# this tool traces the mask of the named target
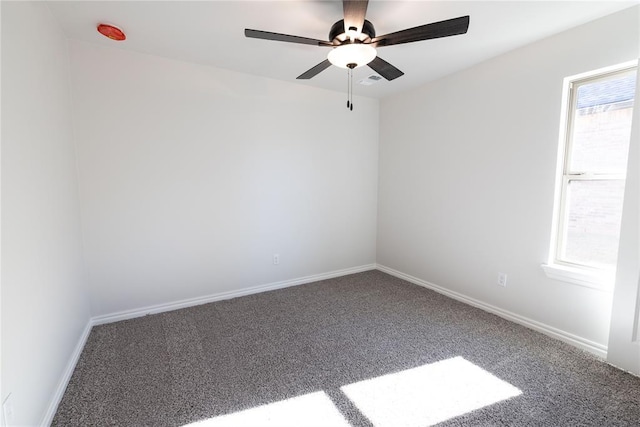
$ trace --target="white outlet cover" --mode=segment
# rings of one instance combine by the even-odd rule
[[[498,280],[498,285],[501,286],[506,287],[507,279],[507,275],[504,273],[499,273]]]

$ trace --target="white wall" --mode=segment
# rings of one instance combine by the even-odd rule
[[[353,113],[345,110],[346,95],[214,68],[71,41],[72,79],[86,258],[89,269],[92,313],[97,316],[375,263],[378,150],[378,100],[357,98]],[[272,265],[272,254],[280,254],[280,266]]]
[[[638,11],[635,7],[516,50],[430,84],[412,92],[385,99],[381,104],[380,159],[377,263],[574,335],[587,344],[606,349],[611,311],[611,294],[588,288],[548,279],[539,266],[547,261],[551,224],[563,77],[634,59],[638,56]],[[507,288],[497,286],[498,272],[508,273]]]
[[[2,401],[12,394],[15,425],[36,425],[41,422],[90,317],[82,259],[76,163],[71,125],[68,49],[66,40],[45,5],[32,3],[2,2],[2,241],[1,270],[2,292]]]

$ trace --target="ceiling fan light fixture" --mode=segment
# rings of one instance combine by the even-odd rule
[[[327,58],[331,64],[341,68],[348,68],[348,65],[356,64],[355,68],[366,65],[372,61],[377,55],[376,49],[371,45],[359,43],[351,43],[338,46],[330,51]]]

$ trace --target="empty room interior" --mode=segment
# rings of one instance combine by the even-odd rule
[[[1,425],[289,426],[360,426],[563,425],[637,426],[640,419],[640,114],[633,101],[639,95],[640,1],[301,1],[1,1]]]

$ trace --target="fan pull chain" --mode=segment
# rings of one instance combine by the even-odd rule
[[[348,69],[347,78],[347,95],[348,99],[347,100],[347,109],[351,108],[350,107],[350,78],[351,80],[350,73],[351,69]]]
[[[347,65],[348,71],[348,93],[347,108],[352,111],[353,109],[353,68],[357,67],[356,66],[356,65],[357,64],[353,63]]]
[[[350,109],[352,112],[353,108],[353,69],[351,69],[349,70],[350,78],[350,95],[349,95],[351,102]]]
[[[352,91],[351,87],[352,83],[352,70],[350,69],[348,69],[348,77],[349,81],[348,90],[348,98],[350,102],[350,104],[349,109],[352,110],[353,109],[353,105],[351,95]]]

